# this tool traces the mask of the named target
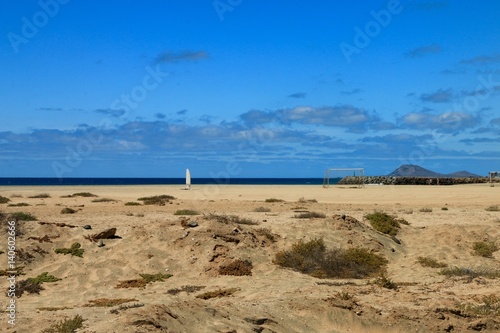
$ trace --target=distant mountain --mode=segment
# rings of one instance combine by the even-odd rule
[[[482,177],[478,175],[471,173],[467,171],[460,171],[448,174],[443,174],[432,171],[424,168],[417,165],[406,164],[401,166],[386,176],[397,177],[418,177],[441,178],[447,177],[452,178],[471,178]]]
[[[466,171],[459,171],[457,172],[452,173],[445,175],[445,176],[453,178],[475,178],[482,177],[482,176]]]
[[[401,166],[386,176],[401,177],[430,177],[435,178],[440,177],[444,177],[444,175],[429,170],[416,165],[412,165],[406,164]]]

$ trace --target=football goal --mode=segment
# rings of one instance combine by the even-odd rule
[[[329,168],[325,170],[323,182],[323,187],[328,188],[332,185],[338,184],[347,185],[354,185],[360,188],[364,187],[365,181],[364,172],[364,168]]]
[[[492,184],[495,182],[500,182],[500,171],[490,171],[489,174],[489,183]]]

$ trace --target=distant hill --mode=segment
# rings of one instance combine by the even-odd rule
[[[448,174],[443,174],[432,171],[424,168],[417,165],[406,164],[401,166],[386,176],[397,177],[418,177],[441,178],[470,178],[481,177],[481,176],[471,173],[467,171],[460,171]]]

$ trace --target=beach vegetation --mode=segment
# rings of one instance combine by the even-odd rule
[[[135,302],[139,301],[137,299],[127,298],[123,299],[119,298],[112,299],[106,298],[99,298],[101,299],[89,300],[87,304],[83,306],[88,307],[111,307],[119,305],[130,302]]]
[[[128,206],[141,206],[142,204],[138,202],[127,202],[123,205]]]
[[[51,196],[47,193],[40,193],[42,194],[31,195],[33,196],[28,196],[28,198],[50,198]]]
[[[269,198],[264,200],[266,201],[264,202],[271,203],[284,202],[284,200],[275,198]]]
[[[375,279],[374,284],[378,285],[380,287],[393,290],[397,290],[398,289],[398,285],[388,277],[387,276],[385,273],[386,272],[382,272],[380,276]]]
[[[488,295],[483,295],[477,303],[473,303],[469,302],[458,304],[458,308],[464,312],[469,315],[478,316],[500,316],[500,296],[493,294]]]
[[[309,218],[309,219],[316,218],[326,218],[326,216],[324,213],[314,212],[302,212],[296,215],[293,217],[302,219]]]
[[[30,213],[20,212],[15,212],[10,215],[10,217],[13,219],[20,221],[36,221],[37,219],[35,216]]]
[[[155,274],[139,274],[141,278],[121,281],[120,280],[116,288],[144,288],[148,283],[157,282],[163,282],[164,280],[169,278],[173,276],[174,275],[161,273],[157,273]]]
[[[116,202],[117,200],[109,198],[97,198],[99,199],[94,199],[90,201],[94,203],[111,202]]]
[[[189,209],[181,209],[183,210],[178,210],[173,214],[176,215],[200,215],[200,213],[198,211]]]
[[[144,205],[165,205],[166,203],[170,203],[171,201],[175,199],[176,198],[170,195],[158,195],[156,196],[142,197],[137,199],[137,200],[142,201]]]
[[[18,203],[8,204],[8,207],[25,207],[30,206],[29,204],[24,202],[22,202]]]
[[[67,208],[64,208],[61,210],[61,214],[73,214],[77,212],[77,211],[71,208],[65,207]]]
[[[479,269],[475,269],[453,266],[455,267],[448,267],[441,270],[438,274],[450,277],[465,277],[469,279],[480,277],[484,277],[492,279],[500,278],[500,271],[488,268]]]
[[[72,244],[70,248],[57,248],[53,251],[55,251],[55,253],[62,254],[67,255],[65,254],[70,254],[73,256],[83,257],[84,249],[81,248],[81,244],[77,242],[76,242]]]
[[[157,273],[155,274],[139,274],[143,280],[147,283],[156,282],[163,282],[164,280],[169,278],[173,276],[172,274]]]
[[[419,209],[419,212],[431,212],[434,210],[430,207],[423,207]]]
[[[373,228],[378,231],[387,235],[396,236],[399,231],[400,227],[400,221],[394,217],[383,212],[375,212],[370,214],[365,215],[365,217],[370,223]]]
[[[185,285],[187,286],[183,286],[180,288],[175,288],[167,290],[167,293],[171,295],[176,295],[180,293],[181,292],[185,292],[188,294],[199,291],[205,288],[205,286],[199,286]]]
[[[240,290],[237,288],[228,288],[224,289],[220,289],[213,291],[203,293],[196,296],[196,298],[207,300],[212,298],[216,298],[230,296]]]
[[[492,257],[494,252],[498,251],[498,246],[493,242],[486,242],[483,241],[479,242],[475,242],[473,245],[473,254],[479,256],[485,257],[486,258],[490,258]]]
[[[304,197],[300,197],[298,200],[298,203],[303,203],[301,204],[308,203],[315,203],[319,202],[315,199],[305,199]]]
[[[362,278],[376,274],[381,273],[388,261],[380,255],[371,253],[368,249],[362,248],[338,249],[327,249],[322,238],[306,242],[300,241],[292,245],[292,249],[278,252],[275,257],[274,263],[280,266],[291,269],[319,278]]]
[[[233,224],[231,223],[246,225],[257,225],[260,223],[258,222],[248,218],[240,217],[236,215],[214,214],[212,213],[207,216],[208,219],[214,220],[220,223],[227,224]]]
[[[49,275],[48,272],[43,272],[36,277],[34,278],[27,278],[32,282],[38,284],[54,282],[60,281],[61,279],[56,277],[52,275]]]
[[[257,212],[271,212],[271,209],[269,208],[264,207],[260,206],[261,207],[257,207],[252,211]]]
[[[448,211],[449,210],[448,207],[442,207],[441,210],[444,211]]]
[[[496,205],[494,206],[490,206],[484,209],[487,211],[492,212],[496,212],[500,211],[500,207]]]
[[[418,257],[417,260],[418,263],[424,267],[437,268],[444,268],[448,266],[447,264],[443,263],[429,257]]]
[[[0,204],[4,204],[10,202],[10,199],[6,197],[2,196],[0,196]]]
[[[257,234],[265,237],[270,241],[273,243],[276,242],[276,235],[272,233],[270,229],[266,228],[259,228],[254,231],[257,233]]]
[[[78,192],[73,194],[70,196],[75,197],[97,197],[99,196],[89,192]]]
[[[41,331],[41,333],[76,333],[79,329],[83,327],[83,324],[85,320],[81,315],[77,315],[71,319],[65,319],[53,324],[48,328]]]

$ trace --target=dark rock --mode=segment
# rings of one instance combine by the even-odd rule
[[[193,228],[198,226],[199,225],[196,221],[192,221],[188,223],[187,226]]]
[[[91,225],[84,225],[83,228],[87,230],[91,230],[92,229]]]

